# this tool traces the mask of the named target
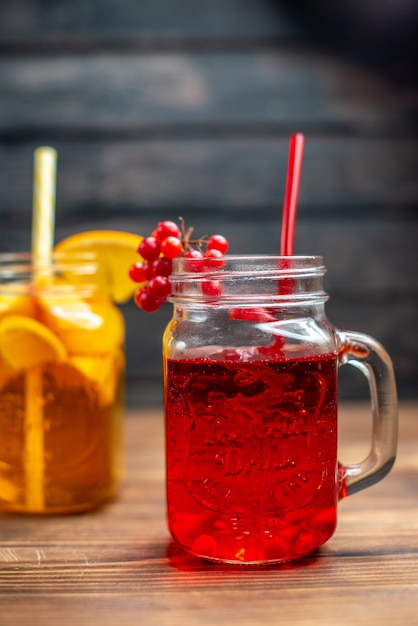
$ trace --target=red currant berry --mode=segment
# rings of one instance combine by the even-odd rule
[[[151,263],[147,263],[143,264],[143,269],[146,280],[151,280],[155,275],[155,274],[152,261]]]
[[[184,254],[184,258],[190,258],[192,259],[203,258],[203,253],[199,250],[193,249],[188,251]]]
[[[181,235],[178,226],[174,222],[170,221],[165,221],[163,222],[159,222],[156,231],[156,237],[160,244],[168,237],[171,236],[175,237],[179,239]]]
[[[189,259],[185,265],[186,271],[194,272],[198,272],[204,270],[204,264],[198,260],[204,258],[202,253],[198,250],[192,249],[194,250],[190,250],[184,254],[184,258]]]
[[[142,240],[138,248],[138,252],[145,260],[149,261],[153,261],[159,256],[160,252],[160,247],[158,242],[155,237],[147,237]]]
[[[228,250],[229,244],[227,240],[224,236],[220,235],[212,235],[207,242],[207,250],[217,250],[223,254],[226,254],[227,250]]]
[[[169,276],[172,272],[172,259],[164,257],[160,257],[154,261],[152,265],[154,276]]]
[[[223,266],[225,262],[224,260],[224,256],[219,250],[215,249],[210,249],[206,251],[204,256],[207,261],[205,264],[205,269],[210,270],[215,270]]]
[[[209,296],[216,296],[221,295],[222,291],[221,281],[214,280],[212,281],[206,281],[202,282],[201,286],[203,294]]]
[[[174,236],[170,236],[162,241],[161,246],[161,253],[166,257],[170,259],[176,258],[181,255],[182,251],[182,244],[180,239]]]
[[[146,279],[145,273],[144,270],[144,265],[140,262],[135,262],[129,269],[129,276],[131,280],[137,283],[141,283],[145,281]]]
[[[146,312],[154,312],[158,310],[162,304],[162,300],[153,296],[149,291],[148,286],[147,286],[136,291],[134,295],[134,300],[137,305]]]
[[[223,259],[224,256],[223,253],[218,250],[213,248],[206,251],[204,256],[207,258],[216,259]]]
[[[168,278],[164,276],[156,276],[152,278],[148,285],[148,290],[150,295],[151,295],[157,299],[166,299],[171,290],[170,282]]]

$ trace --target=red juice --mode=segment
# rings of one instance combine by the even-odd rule
[[[336,525],[337,487],[337,356],[330,354],[294,359],[264,359],[240,361],[239,350],[221,353],[189,360],[168,360],[165,365],[166,447],[168,525],[173,537],[193,554],[221,561],[252,563],[290,560],[307,554],[323,543],[333,534]]]

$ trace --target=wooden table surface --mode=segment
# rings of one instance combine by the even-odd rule
[[[7,516],[0,517],[0,625],[6,626],[26,624],[123,626],[165,624],[182,626],[218,624],[241,625],[283,624],[310,625],[417,625],[418,618],[418,404],[408,403],[400,406],[400,439],[397,461],[390,475],[382,482],[341,502],[337,532],[318,552],[295,563],[271,567],[231,566],[210,564],[193,558],[171,542],[165,524],[163,433],[162,411],[157,409],[128,412],[126,418],[126,475],[118,500],[97,512],[78,516],[42,518]],[[370,427],[368,406],[349,404],[340,408],[340,458],[345,462],[358,462],[366,453]]]

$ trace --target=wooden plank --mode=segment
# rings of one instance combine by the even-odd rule
[[[260,623],[276,626],[287,626],[290,622],[295,626],[332,626],[414,624],[418,608],[417,583],[418,524],[416,490],[417,461],[416,448],[417,424],[416,420],[417,404],[401,405],[399,455],[394,468],[384,481],[339,503],[339,523],[334,536],[315,553],[297,562],[278,567],[237,567],[206,563],[183,552],[170,540],[165,523],[164,468],[164,428],[161,410],[131,412],[126,419],[126,477],[118,500],[100,511],[85,515],[44,517],[0,516],[0,612],[4,626],[24,626],[32,615],[34,624],[71,626],[75,623],[132,626],[141,623],[157,626],[163,623],[188,626],[221,624],[253,626]],[[363,426],[370,421],[370,408],[365,404],[343,405],[340,409],[341,441],[340,454],[359,459],[370,436]]]
[[[203,38],[247,37],[284,37],[297,31],[294,22],[280,6],[266,1],[252,0],[201,0],[197,3],[193,0],[171,0],[169,8],[164,0],[133,2],[129,0],[106,0],[98,3],[93,0],[73,0],[70,5],[62,1],[50,6],[39,0],[15,0],[0,5],[0,40],[2,44],[13,42],[33,42],[41,46],[59,40],[61,47],[69,41],[83,43],[92,39],[96,45],[102,41],[137,44],[152,38],[172,40],[188,38],[195,40]]]
[[[140,551],[133,563],[125,552],[130,548],[119,537],[114,551],[104,550],[102,545],[79,544],[74,537],[72,541],[73,548],[71,558],[62,563],[69,550],[59,544],[55,555],[48,545],[43,549],[42,566],[37,566],[32,550],[15,550],[23,574],[19,590],[21,594],[30,594],[43,596],[59,594],[65,596],[76,593],[83,597],[98,592],[107,595],[118,595],[117,587],[122,587],[126,592],[135,594],[138,577],[141,581],[142,597],[155,597],[162,592],[172,595],[177,584],[182,584],[175,569],[162,572],[160,568],[149,568],[153,561],[163,559],[165,546],[162,540],[145,552],[140,543]],[[395,556],[378,554],[352,560],[350,567],[346,569],[346,587],[357,586],[357,580],[367,561],[369,570],[363,573],[363,585],[372,584],[377,588],[390,590],[415,587],[414,575],[416,568],[414,554],[406,556],[399,554]],[[326,576],[331,574],[335,566],[332,557],[323,567],[321,575],[313,579],[309,568],[299,568],[287,582],[290,591],[299,591],[310,586],[319,592],[330,589],[330,583]],[[240,575],[236,569],[226,576],[220,591],[220,600],[235,592],[250,592],[256,584],[257,577],[255,572]],[[198,579],[193,582],[201,590],[205,589],[214,592],[218,586],[214,582],[209,570],[202,562],[195,574]],[[16,593],[14,581],[17,575],[9,566],[4,575],[0,577],[2,593]],[[284,572],[278,568],[271,568],[271,580],[265,583],[266,590],[274,591],[276,585],[284,582]],[[172,562],[189,562],[193,568],[194,561],[175,546],[171,546]],[[83,580],[80,581],[81,553],[86,557]]]
[[[226,139],[201,140],[109,141],[58,141],[53,143],[58,150],[58,204],[61,215],[79,217],[87,210],[100,211],[102,219],[127,210],[135,212],[161,210],[179,212],[192,208],[196,214],[210,210],[235,210],[237,214],[255,209],[269,213],[282,202],[288,145],[288,138]],[[300,197],[300,208],[309,207],[332,212],[337,217],[344,212],[374,207],[380,212],[386,208],[415,206],[418,195],[416,140],[412,139],[382,139],[333,136],[319,137],[307,136]],[[2,190],[1,215],[12,219],[27,212],[31,200],[32,154],[36,144],[0,146],[0,186]]]
[[[363,585],[352,583],[347,589],[343,581],[340,588],[327,588],[320,590],[309,582],[309,587],[292,587],[294,567],[287,566],[287,577],[279,581],[267,571],[261,574],[264,582],[270,576],[271,584],[265,589],[266,582],[261,586],[260,576],[253,576],[252,586],[245,586],[245,597],[239,590],[243,576],[226,571],[208,578],[206,590],[203,583],[195,589],[196,582],[195,565],[190,567],[188,559],[184,557],[184,570],[173,579],[170,589],[163,588],[164,576],[174,566],[164,567],[159,577],[153,580],[154,589],[143,593],[134,590],[132,584],[128,592],[118,592],[120,581],[115,584],[115,590],[98,594],[99,582],[91,594],[73,595],[39,591],[19,594],[20,603],[15,602],[10,591],[0,601],[0,609],[5,620],[5,626],[25,626],[28,613],[41,616],[43,626],[51,626],[59,622],[63,626],[71,626],[75,623],[88,624],[100,621],[101,626],[113,626],[117,618],[118,626],[135,626],[139,619],[149,626],[158,626],[169,623],[176,626],[211,626],[215,623],[233,626],[255,626],[261,617],[265,626],[288,626],[290,614],[293,626],[353,626],[392,626],[400,619],[413,626],[418,606],[415,599],[416,587],[409,585],[403,588],[395,582],[390,587],[373,584],[373,575],[380,576],[388,566],[387,559],[383,559],[379,568],[373,566]],[[399,565],[388,569],[396,582],[398,571],[411,570],[415,576],[414,561],[399,558]],[[223,593],[224,579],[234,581],[235,588]],[[150,566],[156,570],[160,564],[160,558],[150,560]],[[359,574],[369,566],[364,560],[358,570]],[[332,579],[335,575],[335,568],[330,567],[327,572]],[[321,568],[321,563],[316,563],[316,568]],[[355,580],[355,569],[351,578]]]
[[[136,135],[228,132],[229,127],[237,132],[289,132],[293,128],[329,131],[338,128],[343,132],[359,132],[384,135],[412,131],[417,95],[412,89],[397,89],[371,73],[331,56],[305,49],[279,53],[251,51],[245,52],[185,54],[175,53],[76,56],[26,57],[3,59],[0,66],[0,137],[22,139],[29,134],[66,136],[83,134]]]

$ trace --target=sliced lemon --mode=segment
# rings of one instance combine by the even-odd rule
[[[31,317],[35,317],[35,313],[36,307],[34,299],[29,296],[22,296],[0,293],[0,318],[6,314],[21,315]]]
[[[75,295],[61,296],[55,296],[51,295],[39,298],[39,318],[60,340],[70,355],[103,355],[110,354],[124,345],[124,320],[120,311],[108,300],[101,298],[88,302],[79,298]]]
[[[128,272],[131,265],[139,260],[137,252],[138,247],[143,238],[142,236],[123,231],[103,230],[94,230],[74,234],[56,244],[55,251],[59,253],[94,253],[101,265],[105,270],[111,295],[115,302],[120,303],[126,302],[133,294],[137,287],[129,277]]]
[[[0,323],[0,353],[6,362],[14,368],[18,370],[32,367],[48,362],[55,362],[64,361],[67,355],[66,350],[62,342],[49,329],[39,322],[28,317],[16,315],[17,316],[7,316]]]

